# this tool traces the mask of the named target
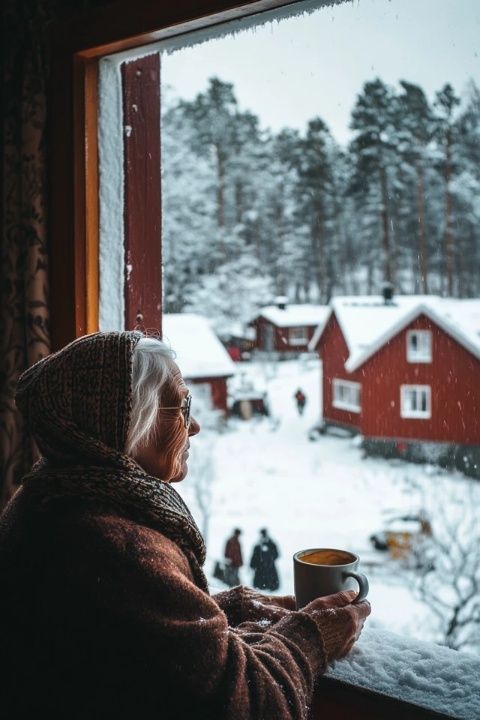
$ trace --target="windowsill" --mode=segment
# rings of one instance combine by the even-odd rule
[[[338,401],[335,401],[331,404],[334,408],[350,412],[359,413],[361,412],[361,408],[357,406],[351,405],[347,403],[342,403]]]
[[[432,414],[428,413],[412,413],[402,412],[401,414],[401,418],[404,419],[430,419]]]
[[[367,696],[371,707],[379,710],[379,717],[401,717],[410,718],[445,717],[466,720],[478,720],[480,716],[480,657],[459,652],[430,643],[403,637],[376,627],[374,622],[370,621],[352,652],[344,659],[335,663],[326,673],[326,687],[337,687],[337,696],[341,698],[342,688],[359,691]],[[320,686],[311,719],[321,718],[322,691]],[[359,711],[350,717],[368,717],[368,713],[362,715],[360,702]],[[386,712],[389,707],[393,712]]]
[[[330,718],[337,720],[443,720],[450,718],[457,720],[480,720],[480,656],[458,652],[436,644],[398,635],[385,630],[370,618],[365,627],[359,640],[347,657],[333,664],[317,683],[309,720],[324,720]],[[209,583],[212,594],[224,590],[225,586],[213,579]]]
[[[409,355],[411,356],[407,356],[407,361],[412,364],[417,363],[421,363],[425,364],[432,363],[432,359],[431,356],[421,356]]]

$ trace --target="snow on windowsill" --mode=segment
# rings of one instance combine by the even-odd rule
[[[378,628],[373,621],[369,621],[356,645],[347,657],[333,664],[326,673],[326,677],[397,699],[462,720],[478,720],[480,716],[480,659],[472,655],[455,651],[441,646],[400,636]]]

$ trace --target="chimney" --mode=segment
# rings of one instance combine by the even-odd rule
[[[275,304],[279,310],[286,310],[288,299],[286,296],[277,296],[275,299]]]
[[[385,305],[393,305],[393,299],[394,287],[391,282],[384,282],[382,285],[382,294]]]

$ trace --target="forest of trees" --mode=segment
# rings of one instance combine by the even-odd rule
[[[432,104],[420,86],[403,80],[395,89],[378,78],[365,83],[353,104],[350,123],[353,138],[347,148],[339,145],[320,116],[310,120],[304,133],[286,128],[276,134],[261,128],[257,115],[239,109],[233,85],[212,77],[207,88],[191,101],[179,99],[167,102],[162,115],[165,312],[180,312],[199,308],[217,321],[247,320],[256,307],[271,301],[275,295],[287,295],[292,302],[327,302],[333,294],[378,294],[384,281],[392,282],[397,293],[431,293],[457,297],[472,297],[480,294],[480,89],[471,81],[462,100],[448,83],[437,92]]]

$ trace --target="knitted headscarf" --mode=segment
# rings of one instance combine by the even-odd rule
[[[205,546],[200,533],[184,501],[171,485],[147,474],[124,452],[130,418],[133,352],[143,334],[136,332],[108,332],[84,336],[35,364],[20,377],[17,387],[16,402],[42,453],[42,459],[23,480],[25,491],[39,496],[43,502],[60,497],[75,497],[109,506],[115,511],[155,528],[178,544],[188,557],[197,584],[206,590],[207,584],[201,568],[205,559]]]

